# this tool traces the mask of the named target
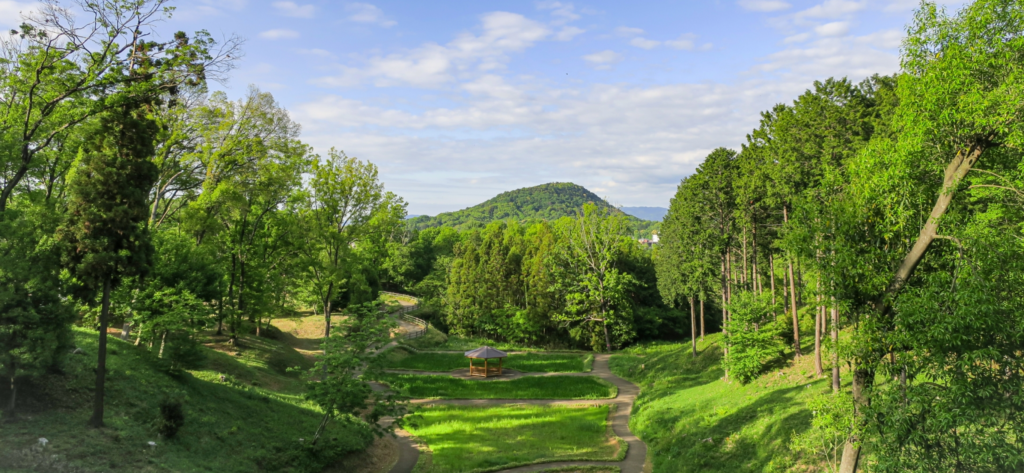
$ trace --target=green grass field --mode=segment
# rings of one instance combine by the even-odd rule
[[[445,376],[423,375],[387,374],[380,379],[396,389],[401,390],[413,398],[431,399],[565,399],[584,400],[614,398],[617,394],[617,387],[599,378],[590,376],[569,376],[527,377],[504,381],[465,380]]]
[[[247,384],[243,378],[269,379],[275,368],[259,365],[256,360],[271,356],[281,347],[261,347],[271,352],[232,356],[203,348],[208,356],[207,370],[173,375],[164,371],[155,356],[143,347],[135,347],[114,337],[109,337],[105,429],[91,429],[84,426],[91,413],[97,338],[95,331],[75,329],[75,342],[86,354],[68,356],[62,374],[50,374],[21,389],[18,418],[0,425],[0,463],[2,471],[41,471],[32,467],[13,467],[28,460],[16,452],[36,444],[40,436],[50,440],[44,456],[60,455],[60,471],[163,472],[189,472],[318,471],[348,453],[361,450],[373,439],[366,429],[334,422],[328,428],[326,445],[311,448],[297,439],[311,437],[322,415],[296,395],[281,395]],[[159,404],[166,399],[181,400],[186,421],[175,438],[160,439],[154,426],[159,418]],[[227,367],[228,381],[221,384],[217,370]],[[290,375],[275,373],[281,380],[291,380]],[[262,350],[254,343],[242,350]],[[157,442],[157,448],[149,449],[148,441]],[[247,357],[253,365],[242,363]]]
[[[505,468],[515,465],[562,460],[613,460],[620,449],[618,442],[607,434],[608,406],[581,408],[536,406],[467,407],[461,406],[436,406],[419,410],[416,426],[407,428],[411,433],[426,442],[432,453],[427,459],[422,456],[415,471],[419,473],[464,473]]]
[[[790,450],[792,436],[809,428],[812,414],[805,406],[806,401],[815,394],[830,390],[830,380],[813,376],[813,360],[809,355],[784,368],[767,373],[748,385],[724,381],[721,365],[721,334],[712,334],[698,345],[699,357],[693,358],[688,343],[639,347],[629,350],[635,354],[613,356],[610,363],[614,373],[641,386],[642,391],[635,404],[630,423],[631,430],[647,443],[655,472],[734,472],[738,471],[781,472],[823,471],[815,458],[804,458]]]
[[[470,362],[462,353],[412,353],[401,348],[397,348],[384,353],[387,368],[426,371],[447,371],[468,368]],[[540,354],[529,353],[512,355],[505,359],[502,365],[506,368],[527,372],[582,372],[585,368],[585,358],[593,359],[593,355],[557,354]],[[483,360],[474,360],[474,365],[483,365]],[[497,364],[498,360],[491,360],[490,364]]]

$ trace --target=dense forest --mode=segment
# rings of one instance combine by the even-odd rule
[[[812,357],[817,378],[831,378],[832,392],[815,397],[809,426],[794,442],[839,471],[1020,471],[1024,436],[1024,153],[1024,5],[1014,0],[977,0],[953,15],[924,2],[907,29],[900,72],[856,82],[845,78],[822,79],[793,101],[767,109],[739,149],[717,148],[681,183],[662,223],[632,218],[579,185],[556,183],[512,191],[460,212],[407,219],[406,201],[386,189],[374,164],[332,149],[320,155],[299,139],[300,127],[271,94],[253,87],[240,99],[207,89],[210,81],[224,79],[241,53],[241,41],[180,32],[167,42],[152,42],[145,32],[164,15],[164,0],[81,3],[93,21],[83,23],[57,3],[48,3],[4,40],[0,65],[0,390],[4,423],[26,416],[21,411],[76,374],[89,384],[68,388],[67,405],[89,411],[89,427],[136,422],[169,438],[177,432],[182,403],[225,396],[283,418],[300,405],[305,437],[267,440],[239,469],[319,471],[393,428],[383,418],[401,420],[409,411],[398,395],[370,388],[381,367],[372,351],[390,342],[395,325],[381,290],[417,295],[420,316],[448,335],[523,346],[608,352],[685,339],[694,358],[720,352],[726,380],[738,386],[756,382],[788,363]],[[205,374],[211,345],[241,347],[281,335],[272,322],[301,312],[316,315],[316,360],[274,361],[283,376],[303,376],[302,389],[275,397],[214,391],[205,384],[182,395],[192,376],[230,385],[228,374]],[[127,384],[154,391],[118,406],[117,417],[106,412],[109,397],[121,401]],[[155,383],[125,381],[156,369],[168,376]],[[721,343],[698,353],[698,340],[721,331]],[[231,441],[238,425],[209,434],[209,441]],[[656,229],[661,239],[653,248],[636,242]],[[229,415],[203,404],[207,418]],[[225,422],[252,417],[250,410]]]
[[[849,439],[828,449],[846,473],[868,464],[871,471],[1010,471],[1020,469],[1024,335],[1022,241],[1024,162],[1021,148],[1024,102],[1021,68],[1024,63],[1024,7],[1018,2],[978,1],[951,17],[933,4],[924,4],[908,28],[899,75],[875,76],[856,84],[844,79],[823,80],[792,102],[768,109],[739,151],[717,148],[680,185],[662,228],[662,245],[656,256],[659,290],[667,302],[695,313],[712,303],[724,322],[726,375],[744,384],[758,378],[784,357],[813,357],[817,376],[830,375],[834,392],[818,401],[812,434],[819,439]],[[801,353],[801,336],[814,337],[813,352]],[[840,372],[852,367],[852,387],[844,388]],[[813,333],[800,333],[800,326],[813,326]]]

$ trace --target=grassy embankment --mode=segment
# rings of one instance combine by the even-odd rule
[[[418,473],[463,473],[488,471],[507,468],[518,465],[561,460],[613,460],[625,453],[617,438],[610,434],[607,424],[609,406],[580,408],[572,407],[524,406],[515,405],[496,407],[437,406],[420,410],[416,425],[407,429],[428,444],[431,453],[422,457],[415,470]],[[589,471],[577,468],[563,471]],[[606,467],[597,471],[612,471]]]
[[[315,407],[300,399],[301,382],[295,374],[284,372],[285,366],[308,366],[308,361],[279,342],[248,336],[240,336],[240,344],[222,352],[202,347],[207,357],[201,370],[171,375],[153,352],[110,336],[106,390],[106,428],[93,430],[85,426],[91,412],[97,337],[94,331],[75,329],[75,343],[85,354],[68,356],[62,374],[49,374],[24,386],[18,396],[20,411],[17,420],[0,425],[0,465],[13,472],[49,471],[33,463],[56,454],[60,459],[50,471],[176,472],[185,471],[232,472],[273,471],[318,471],[350,452],[362,450],[373,438],[361,428],[332,424],[328,427],[327,442],[314,448],[297,439],[311,437],[322,417]],[[166,399],[182,402],[185,422],[174,438],[159,438],[156,430],[161,405]],[[44,436],[49,442],[43,453],[22,453]],[[150,440],[158,444],[152,448],[147,445]]]
[[[564,376],[526,377],[509,380],[466,380],[447,376],[425,375],[387,374],[382,377],[381,381],[399,390],[413,398],[424,399],[555,399],[588,400],[614,398],[617,393],[617,387],[594,376]]]
[[[699,357],[693,358],[688,343],[654,345],[627,350],[628,354],[613,356],[609,365],[614,373],[641,386],[642,390],[634,406],[630,424],[631,430],[647,443],[656,473],[669,472],[722,472],[755,471],[760,472],[819,471],[817,459],[802,457],[790,449],[792,436],[809,428],[812,414],[804,404],[813,395],[831,390],[829,378],[815,378],[812,355],[770,371],[748,385],[723,380],[721,334],[713,334],[698,344]],[[803,347],[803,353],[813,353],[813,346]]]
[[[593,355],[559,354],[543,354],[528,353],[511,355],[503,361],[504,368],[527,372],[547,372],[556,373],[579,372],[587,371],[593,359]],[[414,353],[402,348],[397,348],[384,353],[386,368],[425,371],[450,371],[460,369],[468,369],[469,361],[462,353],[434,353],[428,352]],[[474,365],[483,365],[483,360],[474,360]],[[492,366],[498,364],[498,360],[489,360]]]

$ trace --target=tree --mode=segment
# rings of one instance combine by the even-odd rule
[[[570,325],[598,326],[603,333],[604,346],[607,351],[612,351],[612,341],[609,326],[615,328],[617,345],[632,338],[632,307],[627,295],[637,282],[632,275],[621,270],[615,265],[623,251],[623,245],[636,245],[627,237],[629,230],[622,214],[598,209],[594,204],[586,204],[576,218],[564,218],[558,221],[556,228],[561,243],[553,261],[557,276],[555,286],[565,300],[565,312],[555,315],[555,320]],[[596,337],[591,336],[591,346],[597,346]]]
[[[378,178],[377,168],[371,163],[348,157],[332,148],[326,160],[313,162],[312,173],[305,192],[298,204],[298,217],[304,240],[300,248],[302,273],[306,291],[323,311],[326,325],[324,339],[330,338],[332,304],[340,287],[346,283],[346,272],[354,262],[352,258],[353,246],[372,232],[390,231],[405,216],[405,203],[398,197],[384,189]]]
[[[377,378],[382,372],[383,357],[379,357],[374,350],[389,342],[395,324],[386,311],[379,308],[379,303],[351,304],[347,309],[348,316],[336,332],[322,342],[323,354],[309,371],[310,380],[306,397],[319,405],[326,414],[314,435],[313,444],[317,442],[330,419],[349,419],[362,415],[365,422],[379,434],[389,430],[393,424],[383,426],[378,423],[383,417],[390,417],[399,422],[408,409],[400,397],[392,393],[373,391],[368,381]]]
[[[111,291],[125,276],[143,276],[148,273],[152,256],[152,246],[145,223],[147,219],[146,193],[156,178],[157,171],[150,159],[153,153],[153,139],[158,131],[155,123],[147,117],[137,102],[119,97],[123,102],[103,115],[86,145],[69,181],[68,220],[58,231],[58,237],[66,247],[65,263],[82,286],[82,294],[102,293],[94,409],[88,424],[96,428],[103,425],[107,330]]]
[[[26,376],[38,375],[59,362],[58,354],[70,344],[70,325],[75,315],[71,307],[63,300],[59,275],[60,254],[52,239],[52,232],[57,223],[57,212],[47,205],[37,205],[24,209],[14,206],[0,215],[0,370],[10,386],[10,396],[5,407],[7,417],[13,417],[15,413],[19,379]]]
[[[914,394],[930,400],[937,398],[951,408],[941,414],[963,413],[971,418],[948,417],[945,429],[928,431],[926,435],[894,435],[892,442],[910,442],[907,448],[930,445],[963,431],[949,426],[967,424],[983,433],[987,441],[958,443],[954,437],[926,466],[942,465],[954,470],[1014,469],[1006,440],[1014,434],[985,432],[992,418],[1007,411],[1005,401],[1020,377],[1009,373],[1019,369],[1006,354],[1019,340],[1013,337],[978,354],[959,339],[959,332],[942,330],[942,338],[908,336],[906,318],[920,313],[915,295],[940,287],[953,288],[966,300],[982,300],[1000,293],[998,278],[991,285],[961,280],[973,272],[959,264],[951,266],[946,258],[972,251],[966,224],[979,209],[963,201],[978,192],[964,187],[971,170],[983,174],[1019,167],[1024,136],[1024,85],[1020,68],[1024,61],[1024,7],[1015,1],[978,0],[951,17],[930,2],[918,9],[904,45],[903,72],[898,83],[899,107],[892,122],[897,136],[875,141],[860,157],[851,171],[858,194],[856,208],[861,209],[861,264],[869,264],[889,281],[869,280],[860,304],[865,316],[854,355],[853,396],[859,425],[873,426],[876,432],[900,432],[898,420],[894,425],[877,416],[869,423],[870,412],[891,412],[892,403],[870,403],[875,391],[884,391],[886,387],[872,387],[877,373],[904,374],[908,403]],[[857,471],[864,438],[852,438],[844,448],[841,472]],[[954,306],[932,315],[929,324],[948,327],[950,320],[968,315]],[[883,454],[897,454],[879,461],[884,469],[893,469],[906,450],[882,450]],[[936,389],[911,388],[915,376],[942,381]],[[971,311],[985,320],[1006,312],[997,306]],[[998,367],[998,375],[979,376],[972,367]],[[930,344],[931,356],[916,361],[912,356]],[[889,351],[893,346],[907,354],[890,363]],[[991,223],[979,217],[973,226],[980,231]],[[926,423],[939,413],[921,412]],[[946,360],[940,365],[934,364],[935,356]],[[1011,320],[1014,332],[1021,323]],[[956,397],[969,391],[973,396]]]

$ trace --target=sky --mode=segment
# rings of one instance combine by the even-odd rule
[[[817,80],[845,76],[856,82],[874,73],[891,74],[899,69],[899,45],[918,1],[904,0],[537,1],[379,0],[371,3],[319,0],[177,0],[173,16],[157,27],[157,35],[206,29],[218,39],[236,35],[245,38],[244,52],[228,82],[212,86],[240,99],[250,85],[271,93],[302,127],[302,140],[324,155],[332,147],[377,165],[386,188],[405,198],[410,214],[434,214],[472,206],[504,191],[551,182],[577,182],[616,205],[667,207],[681,179],[692,173],[709,152],[721,146],[738,149],[760,118],[759,113],[777,103],[790,102]],[[32,4],[0,0],[0,27]]]

